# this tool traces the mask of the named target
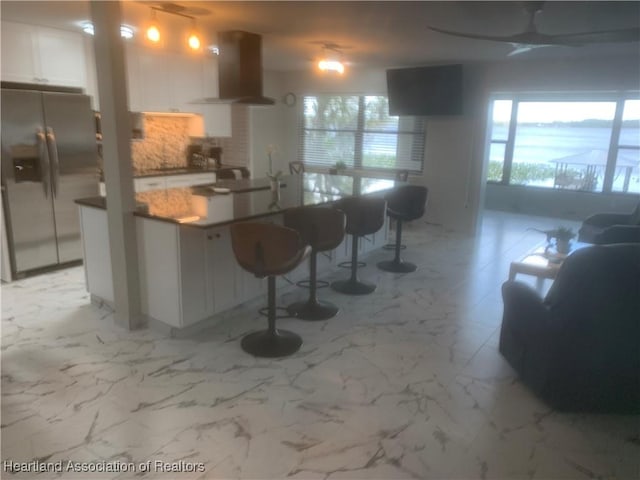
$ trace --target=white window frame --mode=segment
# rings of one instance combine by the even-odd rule
[[[502,181],[488,180],[486,183],[504,185],[515,185],[526,188],[552,189],[553,188],[510,183],[517,128],[517,119],[519,103],[524,102],[590,102],[603,101],[616,103],[616,107],[612,126],[602,190],[588,192],[593,194],[606,193],[616,193],[630,195],[637,195],[636,192],[615,191],[612,189],[619,149],[634,150],[640,150],[640,146],[619,144],[624,104],[626,100],[640,100],[640,92],[634,91],[624,91],[607,93],[602,92],[558,93],[529,93],[495,94],[491,96],[489,101],[488,130],[485,152],[487,165],[489,161],[490,145],[495,144],[505,144],[505,148],[502,177]],[[492,111],[495,100],[512,100],[512,107],[507,140],[492,140],[493,115]]]

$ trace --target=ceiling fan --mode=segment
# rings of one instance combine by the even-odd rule
[[[554,46],[580,46],[588,44],[634,42],[640,41],[640,28],[628,28],[624,29],[550,35],[539,32],[536,25],[536,17],[542,11],[545,1],[530,1],[524,2],[524,7],[529,17],[528,24],[524,31],[513,35],[503,36],[483,35],[451,31],[428,26],[431,30],[449,35],[480,40],[487,40],[508,43],[514,47],[513,51],[508,54],[510,56],[526,52],[535,48]]]

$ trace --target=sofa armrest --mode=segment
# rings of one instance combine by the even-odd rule
[[[605,227],[620,224],[625,225],[629,223],[631,216],[630,214],[606,213],[598,213],[588,217],[584,220],[583,224],[601,227]]]
[[[596,238],[596,244],[602,244],[629,243],[640,243],[640,226],[632,225],[614,225],[604,229]]]
[[[506,281],[502,287],[502,294],[504,303],[503,326],[510,329],[519,337],[525,338],[527,337],[545,335],[549,325],[549,311],[543,300],[537,292],[526,284],[516,281]]]

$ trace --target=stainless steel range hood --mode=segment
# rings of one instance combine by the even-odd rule
[[[199,99],[192,102],[197,104],[210,103],[227,103],[253,105],[271,105],[275,103],[274,99],[265,97],[262,92],[262,60],[261,35],[237,30],[218,33],[218,43],[219,51],[218,62],[219,98],[209,98]]]

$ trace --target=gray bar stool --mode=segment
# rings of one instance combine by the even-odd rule
[[[307,300],[294,303],[287,308],[290,314],[304,320],[324,320],[334,317],[338,312],[340,308],[329,302],[317,300],[317,253],[332,250],[339,246],[344,237],[345,229],[345,215],[342,211],[332,208],[308,208],[302,207],[286,211],[284,215],[284,225],[295,230],[300,234],[302,241],[311,247],[310,261],[309,296]]]
[[[292,229],[269,223],[246,222],[231,225],[232,248],[237,261],[242,268],[252,273],[259,278],[268,277],[268,329],[251,333],[243,337],[241,344],[244,351],[258,357],[280,357],[292,354],[299,350],[302,343],[301,337],[290,331],[276,329],[276,276],[285,274],[297,267],[310,251],[310,247],[305,247],[296,231]]]
[[[405,185],[398,188],[386,195],[388,216],[396,221],[396,231],[395,256],[393,260],[379,262],[376,266],[385,271],[399,273],[407,273],[416,271],[417,267],[414,263],[405,262],[400,259],[402,228],[403,221],[409,221],[417,219],[424,215],[428,192],[427,188],[423,186],[411,185]]]
[[[346,229],[346,233],[352,235],[352,248],[351,275],[348,280],[332,282],[331,288],[342,293],[352,295],[360,295],[372,293],[375,289],[376,285],[366,282],[360,281],[357,276],[358,262],[358,241],[359,237],[377,232],[384,224],[385,207],[386,203],[385,198],[363,196],[361,197],[350,197],[341,200],[336,206],[345,212],[347,220]]]

